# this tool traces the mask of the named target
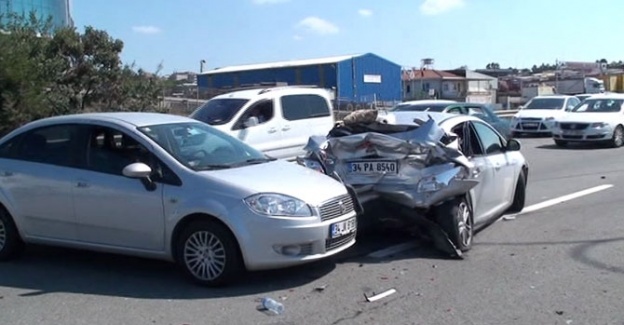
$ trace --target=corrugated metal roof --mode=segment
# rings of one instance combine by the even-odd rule
[[[296,60],[283,61],[266,63],[231,66],[224,67],[201,73],[201,75],[208,75],[222,73],[242,71],[267,69],[300,66],[324,64],[328,64],[340,62],[364,55],[365,54],[356,54],[354,55],[348,55],[328,57],[312,59]]]

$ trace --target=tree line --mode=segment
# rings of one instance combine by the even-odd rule
[[[113,38],[105,31],[87,26],[82,34],[74,27],[54,27],[51,19],[41,20],[33,12],[29,15],[10,15],[0,20],[0,52],[0,134],[4,134],[30,121],[50,116],[84,112],[111,111],[165,111],[158,106],[165,82],[158,75],[161,65],[154,74],[135,68],[134,64],[124,64],[119,57],[125,44],[120,40]]]

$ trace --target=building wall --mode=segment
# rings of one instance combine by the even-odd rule
[[[1,23],[8,23],[7,16],[12,13],[27,16],[34,10],[41,20],[46,20],[51,16],[55,27],[73,26],[73,23],[70,12],[70,5],[68,0],[0,0],[0,16],[2,14]]]
[[[348,100],[356,102],[391,101],[400,101],[402,97],[401,72],[401,66],[373,54],[368,54],[338,63],[338,96],[340,100]]]

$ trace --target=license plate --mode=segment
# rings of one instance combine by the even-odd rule
[[[539,123],[523,123],[523,126],[528,127],[538,127],[539,125]]]
[[[561,132],[565,135],[581,135],[582,133],[582,131],[572,130],[573,131],[569,130],[564,130]]]
[[[330,225],[330,235],[332,239],[350,234],[356,231],[357,226],[357,222],[355,217],[354,217],[347,220],[341,222],[335,223]]]
[[[383,173],[398,174],[398,162],[394,161],[357,161],[349,163],[349,169],[350,173],[361,174],[378,174]]]

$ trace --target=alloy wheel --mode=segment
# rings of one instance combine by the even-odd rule
[[[615,130],[614,137],[614,141],[615,145],[619,147],[620,146],[623,144],[624,140],[624,133],[622,128],[621,127],[617,127]]]
[[[226,254],[224,245],[220,239],[209,231],[197,231],[188,238],[184,245],[184,262],[188,270],[197,278],[201,280],[208,281],[218,278],[223,272],[226,266]]]
[[[472,239],[472,222],[471,213],[469,208],[466,202],[460,202],[457,212],[458,214],[458,230],[461,243],[464,247],[470,246]]]

